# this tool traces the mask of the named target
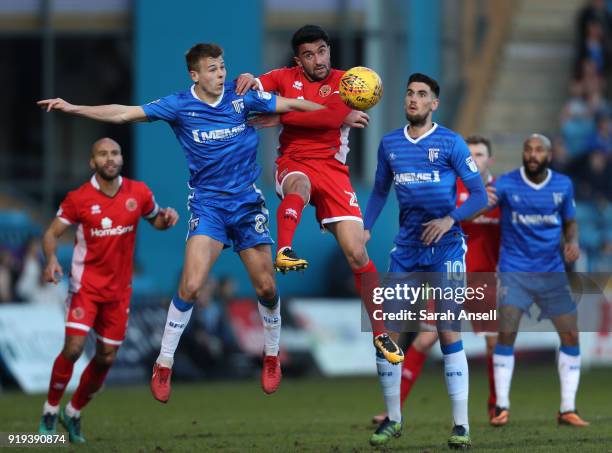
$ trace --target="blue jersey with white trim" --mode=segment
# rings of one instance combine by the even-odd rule
[[[167,96],[144,105],[142,107],[149,121],[164,120],[170,125],[184,151],[188,163],[190,174],[189,187],[204,193],[238,194],[252,186],[262,171],[256,160],[258,137],[255,129],[247,124],[247,115],[251,112],[271,113],[276,111],[276,96],[269,93],[251,90],[241,97],[235,93],[235,83],[227,83],[218,101],[214,104],[207,104],[196,96],[194,85],[190,89]]]
[[[575,219],[575,205],[572,181],[566,176],[549,169],[547,178],[539,185],[528,180],[522,167],[499,177],[494,184],[497,191],[498,201],[501,211],[501,242],[499,264],[499,270],[503,272],[564,272],[564,264],[561,251],[561,240],[564,221]]]
[[[386,196],[393,182],[400,209],[399,230],[394,242],[399,245],[424,246],[421,237],[425,222],[449,215],[456,207],[457,176],[464,181],[480,177],[477,167],[463,138],[453,131],[434,123],[432,129],[417,139],[412,139],[408,134],[408,126],[393,131],[383,137],[378,150],[378,163],[374,191]],[[463,236],[459,223],[455,223],[436,245],[442,245],[461,240]],[[369,227],[367,218],[365,228]]]

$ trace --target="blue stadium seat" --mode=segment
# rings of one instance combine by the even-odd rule
[[[29,238],[33,236],[39,236],[41,233],[41,228],[31,220],[29,216],[24,211],[10,210],[0,211],[0,244],[13,250],[17,250],[23,247]]]

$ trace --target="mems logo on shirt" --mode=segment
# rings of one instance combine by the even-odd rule
[[[246,124],[244,123],[237,126],[230,128],[221,129],[208,131],[202,131],[198,129],[192,131],[193,138],[195,142],[200,143],[207,143],[212,142],[218,140],[226,140],[234,137],[238,135],[243,132],[246,128]]]
[[[101,221],[101,229],[95,228],[91,228],[91,233],[92,237],[96,237],[117,236],[133,231],[134,227],[133,225],[125,226],[120,225],[115,227],[112,226],[113,223],[111,219],[105,216]]]
[[[394,176],[394,181],[396,185],[414,184],[430,182],[436,183],[440,182],[440,178],[439,171],[435,170],[431,172],[418,172],[396,173]]]
[[[521,214],[515,211],[512,211],[512,223],[516,223],[524,225],[557,225],[560,223],[557,215],[553,214],[549,215],[537,214]]]

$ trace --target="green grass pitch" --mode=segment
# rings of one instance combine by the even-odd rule
[[[170,402],[166,406],[154,401],[147,387],[106,388],[83,412],[82,428],[89,443],[72,448],[59,448],[55,451],[136,452],[199,452],[206,451],[257,452],[372,452],[367,440],[373,429],[369,419],[382,408],[382,398],[376,378],[354,378],[336,379],[314,378],[284,381],[276,395],[264,396],[255,377],[252,381],[215,382],[196,384],[175,384]],[[518,361],[512,388],[512,407],[510,424],[502,428],[488,427],[485,413],[486,383],[485,369],[472,366],[470,388],[470,409],[473,452],[612,452],[612,372],[608,369],[592,369],[583,373],[577,406],[584,417],[593,423],[584,429],[557,426],[555,417],[559,402],[559,387],[556,367],[552,364],[535,367]],[[404,410],[404,436],[389,443],[388,450],[423,452],[447,451],[446,441],[450,431],[450,408],[440,364],[433,363],[426,367]],[[18,393],[0,394],[0,432],[24,432],[37,430],[43,396],[28,396]]]

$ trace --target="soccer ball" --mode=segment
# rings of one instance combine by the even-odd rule
[[[350,69],[346,71],[340,80],[339,94],[342,100],[350,107],[357,110],[366,110],[374,106],[380,101],[383,91],[383,87],[382,82],[378,74],[370,68],[358,66]]]

